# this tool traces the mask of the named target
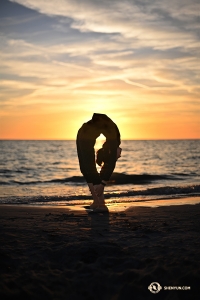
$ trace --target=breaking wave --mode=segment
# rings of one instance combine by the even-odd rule
[[[114,172],[111,177],[109,183],[111,185],[132,184],[148,184],[152,182],[166,180],[184,180],[186,176],[191,176],[188,174],[184,174],[178,173],[167,175],[142,174],[130,174],[118,173]],[[73,177],[61,178],[57,178],[49,180],[43,181],[24,181],[12,180],[4,182],[5,181],[0,181],[0,185],[6,185],[13,184],[26,185],[49,184],[56,183],[60,184],[64,184],[67,183],[76,185],[77,184],[81,184],[85,183],[85,179],[81,176],[71,176]]]

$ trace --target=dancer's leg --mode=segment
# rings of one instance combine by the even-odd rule
[[[94,190],[94,188],[93,183],[88,183],[88,186],[91,193],[92,194],[93,202],[90,206],[92,208],[97,208],[99,205],[99,199],[96,194]]]
[[[97,208],[104,210],[102,211],[107,210],[107,208],[105,204],[104,195],[103,193],[99,198],[96,194],[94,190],[94,185],[92,183],[88,183],[89,188],[93,198],[93,202],[90,206],[90,208],[95,209],[99,209]]]
[[[98,196],[99,201],[99,205],[100,207],[105,206],[104,193],[99,197]]]
[[[108,209],[105,203],[104,197],[104,193],[99,197],[98,198],[99,202],[99,206],[93,210],[97,211],[95,212],[108,212]]]

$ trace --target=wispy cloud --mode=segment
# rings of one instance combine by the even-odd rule
[[[180,111],[186,115],[187,108],[196,116],[198,111],[200,90],[199,85],[199,26],[199,16],[200,4],[195,0],[188,1],[184,0],[163,1],[157,0],[148,1],[142,0],[113,1],[109,0],[96,1],[92,0],[58,0],[52,1],[36,0],[12,0],[9,5],[18,5],[18,10],[24,8],[23,13],[17,15],[13,9],[12,16],[3,16],[1,23],[6,20],[8,27],[2,26],[0,31],[1,41],[0,57],[1,61],[1,114],[5,115],[13,106],[13,113],[20,110],[14,108],[21,106],[28,108],[41,104],[41,111],[50,111],[70,109],[95,110],[99,101],[103,106],[98,105],[98,109],[111,109],[120,111],[125,106],[136,111],[142,104],[148,110],[161,111],[173,111],[179,115]]]

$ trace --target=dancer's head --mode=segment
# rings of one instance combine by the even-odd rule
[[[102,148],[97,151],[96,163],[100,166],[102,166],[102,163],[105,163],[109,161],[110,159],[111,151],[109,147],[107,142],[105,142],[102,147]],[[116,162],[121,156],[122,149],[119,147],[118,146],[116,153]]]
[[[97,151],[96,163],[100,166],[102,165],[102,163],[108,162],[110,157],[110,149],[108,147],[107,143],[105,142],[102,147],[102,148]]]

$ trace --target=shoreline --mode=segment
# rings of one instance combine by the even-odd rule
[[[106,200],[106,204],[109,210],[109,212],[122,212],[131,207],[146,207],[155,208],[168,206],[172,206],[193,205],[200,204],[200,196],[186,196],[177,198],[153,199],[147,199],[149,200],[144,199],[136,201],[135,200],[131,200],[131,198],[125,198],[120,200],[123,200],[119,202],[118,199]],[[77,200],[72,200],[67,203],[59,204],[43,204],[45,203],[40,204],[36,203],[37,204],[30,203],[32,204],[22,204],[18,203],[14,204],[15,203],[9,204],[11,203],[5,204],[6,203],[0,204],[0,208],[5,206],[6,207],[19,207],[46,208],[50,208],[54,209],[59,208],[67,209],[73,211],[79,211],[77,212],[85,211],[85,207],[92,203],[92,200],[88,200],[80,201],[81,203],[80,205]]]
[[[111,209],[108,213],[91,213],[84,209],[74,210],[66,206],[7,205],[0,205],[0,299],[7,299],[60,299],[88,299],[107,300],[114,299],[118,300],[147,299],[155,299],[155,295],[148,290],[148,286],[153,282],[158,282],[163,288],[158,294],[159,299],[198,299],[200,289],[199,285],[200,279],[200,204],[190,204],[153,207],[131,205],[120,210]],[[165,290],[164,286],[189,286],[190,290]]]

